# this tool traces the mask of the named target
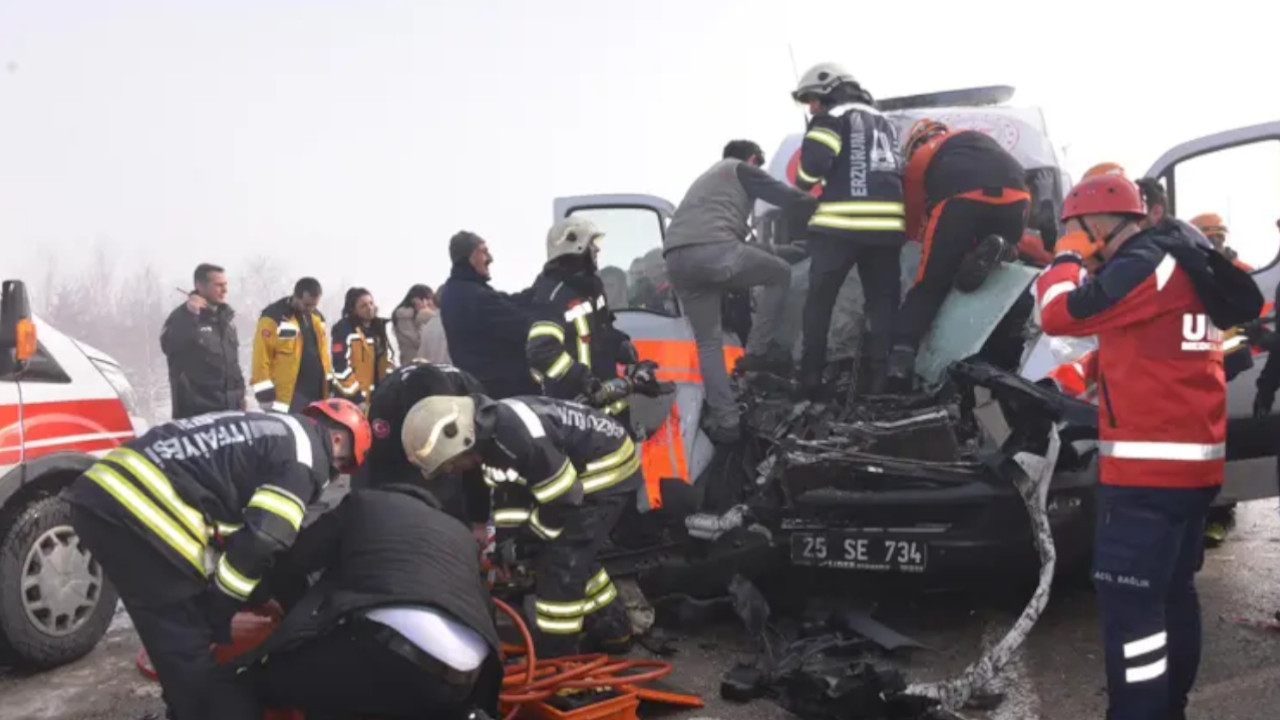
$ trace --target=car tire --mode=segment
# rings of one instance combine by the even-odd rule
[[[11,522],[0,524],[0,654],[24,669],[47,669],[68,663],[87,655],[106,633],[115,613],[118,595],[95,560],[79,547],[78,539],[71,527],[71,511],[66,501],[46,495],[7,515]]]

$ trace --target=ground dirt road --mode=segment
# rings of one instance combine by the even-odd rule
[[[1227,622],[1230,616],[1266,617],[1280,607],[1280,520],[1274,499],[1241,505],[1236,526],[1225,545],[1209,552],[1199,583],[1204,611],[1205,656],[1189,717],[1199,720],[1252,720],[1274,717],[1280,704],[1280,635]],[[964,716],[978,720],[1083,720],[1101,718],[1104,710],[1102,661],[1093,594],[1086,588],[1059,590],[1017,658],[1005,670],[994,689],[1004,694],[1004,701],[992,711],[966,711]],[[139,645],[125,614],[121,613],[106,638],[90,656],[70,666],[30,677],[0,670],[0,720],[134,720],[145,712],[159,709],[158,686],[141,677],[133,664]],[[938,650],[918,650],[898,658],[878,658],[902,664],[911,680],[938,679],[956,673],[975,657],[982,642],[996,641],[1017,615],[1025,598],[991,588],[978,592],[878,598],[875,617]],[[793,717],[766,699],[739,706],[718,699],[719,676],[748,648],[739,626],[727,620],[695,632],[677,631],[674,682],[707,698],[706,708],[659,715],[678,719],[762,720]]]

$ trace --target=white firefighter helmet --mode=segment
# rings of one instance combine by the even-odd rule
[[[604,234],[590,219],[570,216],[555,223],[547,234],[547,261],[561,256],[586,254],[593,243],[597,245]]]
[[[438,474],[442,466],[476,446],[475,400],[468,396],[434,396],[425,398],[415,403],[405,417],[401,433],[403,447],[409,461],[420,469],[429,480]]]
[[[799,102],[807,102],[828,95],[838,86],[846,82],[857,84],[855,77],[840,65],[832,62],[824,62],[816,65],[807,70],[801,78],[792,94],[793,99]]]

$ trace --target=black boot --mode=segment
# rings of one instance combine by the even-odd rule
[[[792,363],[791,355],[786,349],[776,342],[771,342],[764,353],[756,355],[745,355],[738,359],[734,369],[738,372],[764,372],[784,376],[790,375]]]
[[[970,293],[979,289],[993,270],[1008,257],[1009,250],[1013,247],[998,235],[990,235],[983,238],[966,254],[954,279],[956,289],[964,293]]]
[[[886,390],[891,393],[898,394],[908,394],[914,389],[914,380],[915,350],[905,346],[897,346],[891,350],[888,360]]]

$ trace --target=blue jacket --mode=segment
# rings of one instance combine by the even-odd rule
[[[449,280],[440,289],[440,315],[446,335],[451,359],[455,366],[471,374],[483,385],[488,396],[499,399],[521,395],[537,395],[541,394],[530,373],[525,354],[525,347],[531,322],[532,288],[513,295],[497,291],[467,263],[453,265]]]

